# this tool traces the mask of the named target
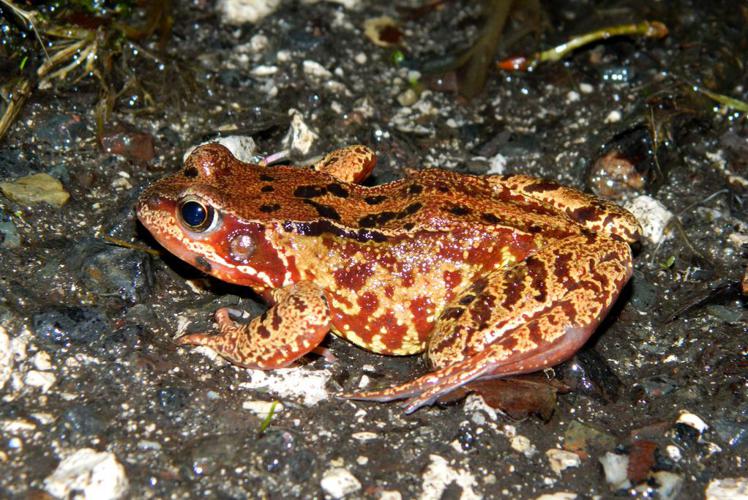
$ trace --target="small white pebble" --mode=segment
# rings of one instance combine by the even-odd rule
[[[26,375],[24,379],[25,384],[30,386],[39,388],[42,392],[46,392],[53,386],[56,381],[56,378],[54,374],[50,372],[31,370]]]
[[[309,77],[320,80],[328,80],[332,78],[332,73],[319,63],[315,61],[309,60],[304,60],[302,64],[304,73]]]
[[[368,59],[366,54],[364,52],[360,52],[354,56],[354,60],[357,64],[362,65],[366,64]]]
[[[613,490],[629,487],[630,483],[627,476],[627,471],[629,460],[629,456],[617,454],[610,452],[606,452],[605,456],[598,458],[603,467],[606,481]]]
[[[250,411],[261,418],[265,418],[269,415],[272,407],[273,415],[282,412],[284,408],[281,402],[272,402],[256,400],[249,400],[242,403],[242,408]],[[273,408],[274,403],[275,407]]]
[[[379,492],[378,500],[401,500],[402,496],[399,491],[393,490],[385,490]]]
[[[369,441],[374,440],[380,438],[380,437],[377,433],[365,431],[360,432],[352,433],[351,437],[356,440],[366,442],[364,441]]]
[[[266,35],[258,34],[253,36],[250,40],[249,45],[253,53],[260,53],[264,51],[268,48],[269,44],[269,40]]]
[[[98,452],[92,449],[84,448],[63,459],[53,473],[44,480],[44,489],[55,497],[64,498],[71,497],[75,491],[75,498],[81,498],[89,500],[95,500],[117,499],[122,497],[128,492],[129,484],[124,467],[117,460],[114,454],[107,452]]]
[[[741,477],[735,478],[725,478],[715,479],[709,482],[705,492],[706,500],[743,500],[748,499],[748,478]]]
[[[34,357],[32,361],[36,369],[44,371],[51,370],[52,368],[51,357],[47,352],[43,351],[39,351]]]
[[[695,429],[700,433],[704,433],[709,427],[701,418],[696,415],[685,410],[683,410],[676,421],[677,423],[684,424],[691,427]]]
[[[620,121],[622,117],[622,116],[621,112],[617,110],[613,110],[607,115],[605,119],[605,123],[616,123]]]
[[[682,458],[682,454],[680,450],[677,446],[673,445],[668,445],[666,448],[666,452],[668,457],[672,460],[676,462],[681,460]]]
[[[534,500],[575,500],[578,496],[576,493],[563,491],[562,492],[548,493],[539,496]]]
[[[280,0],[218,0],[215,7],[218,12],[223,23],[239,26],[246,23],[257,23],[275,11],[280,4]]]
[[[370,382],[370,379],[366,374],[362,375],[358,384],[358,388],[364,388],[369,386]]]
[[[327,470],[324,474],[320,482],[321,489],[334,498],[342,498],[361,489],[361,484],[356,477],[347,470],[341,467],[337,467]]]
[[[581,463],[580,457],[575,453],[568,451],[554,448],[546,451],[546,455],[549,461],[551,468],[556,474],[560,476],[562,471],[571,467],[578,467]]]
[[[250,71],[250,75],[257,78],[263,78],[275,75],[279,70],[278,66],[270,65],[259,65],[254,67]]]
[[[634,215],[642,227],[643,236],[655,245],[667,237],[664,233],[666,227],[673,215],[664,205],[657,200],[647,195],[641,195],[625,203],[624,207]]]
[[[526,456],[524,457],[530,458],[537,453],[537,449],[535,447],[528,438],[522,435],[517,435],[512,437],[510,442],[511,448],[521,453]]]
[[[587,94],[592,93],[594,89],[593,85],[592,85],[588,83],[584,82],[579,84],[579,90],[583,93]]]
[[[572,90],[567,93],[566,99],[568,103],[576,102],[580,101],[581,95],[577,92]]]

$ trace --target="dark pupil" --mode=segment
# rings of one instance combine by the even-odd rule
[[[205,222],[207,216],[205,207],[199,203],[192,201],[187,201],[182,207],[182,219],[190,226],[197,227]]]

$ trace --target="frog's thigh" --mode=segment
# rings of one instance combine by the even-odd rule
[[[442,314],[429,341],[428,356],[436,370],[414,381],[390,389],[348,395],[353,398],[379,401],[410,398],[406,411],[411,412],[421,406],[433,403],[437,398],[472,380],[485,377],[504,376],[535,371],[561,362],[571,356],[588,339],[614,302],[631,273],[631,254],[627,244],[592,234],[575,236],[548,246],[510,269],[496,271],[487,275],[449,305]]]
[[[428,357],[434,368],[439,369],[470,358],[496,344],[500,346],[492,361],[497,364],[495,374],[530,372],[562,362],[576,351],[594,331],[617,297],[620,290],[632,273],[630,250],[627,244],[593,234],[575,236],[550,245],[511,268],[495,271],[480,279],[442,313],[429,340]]]
[[[369,148],[362,145],[355,145],[335,150],[328,154],[321,160],[313,165],[313,169],[322,172],[329,174],[344,182],[352,182],[357,183],[362,181],[368,177],[376,163],[376,154]]]
[[[638,240],[641,232],[640,226],[634,216],[626,210],[613,203],[554,182],[523,175],[497,175],[485,177],[497,192],[505,190],[512,194],[520,192],[527,196],[564,212],[572,219],[592,232],[614,236],[630,243]]]
[[[230,319],[227,309],[219,309],[216,313],[216,318],[219,328],[219,333],[214,335],[203,333],[189,334],[176,339],[180,344],[201,345],[210,347],[223,357],[238,365],[250,368],[273,369],[287,366],[295,360],[317,347],[329,330],[330,322],[330,315],[327,302],[322,291],[310,282],[301,282],[273,292],[275,304],[259,317],[255,317],[248,324],[239,324]]]

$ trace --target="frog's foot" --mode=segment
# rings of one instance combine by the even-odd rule
[[[247,368],[270,369],[285,367],[300,357],[316,348],[329,330],[330,314],[326,299],[322,291],[309,282],[301,282],[278,291],[274,294],[275,304],[259,317],[253,318],[248,324],[241,324],[231,320],[229,308],[222,308],[216,311],[215,317],[219,330],[217,334],[195,333],[182,336],[176,341],[181,345],[201,345],[209,347],[233,363]]]
[[[346,393],[341,394],[340,397],[347,399],[382,402],[405,399],[404,412],[408,415],[421,407],[433,404],[438,398],[467,383],[484,375],[487,367],[476,364],[469,370],[462,362],[449,367],[436,371],[404,384],[381,390]]]
[[[581,328],[574,326],[567,327],[564,334],[556,342],[540,346],[528,352],[515,352],[516,338],[520,338],[538,326],[535,321],[523,326],[506,338],[490,346],[485,350],[469,358],[428,374],[408,383],[381,390],[343,394],[343,398],[382,402],[403,399],[407,399],[404,410],[408,415],[423,406],[430,405],[459,387],[477,379],[504,377],[537,371],[552,366],[565,359],[584,344],[596,325],[590,325]]]
[[[368,177],[376,163],[376,154],[369,148],[362,145],[354,145],[334,150],[314,165],[312,169],[329,174],[342,181],[353,183],[359,183]]]

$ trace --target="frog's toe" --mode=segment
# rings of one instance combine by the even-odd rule
[[[366,401],[385,402],[409,398],[414,396],[422,390],[417,383],[419,379],[415,381],[385,389],[369,391],[348,392],[340,394],[339,398]]]
[[[350,399],[383,402],[404,399],[408,399],[405,403],[405,413],[411,413],[423,406],[431,405],[441,397],[470,381],[485,375],[493,367],[489,364],[478,363],[474,359],[446,367],[423,376],[413,381],[386,389],[381,390],[349,393],[343,394],[342,397]]]

